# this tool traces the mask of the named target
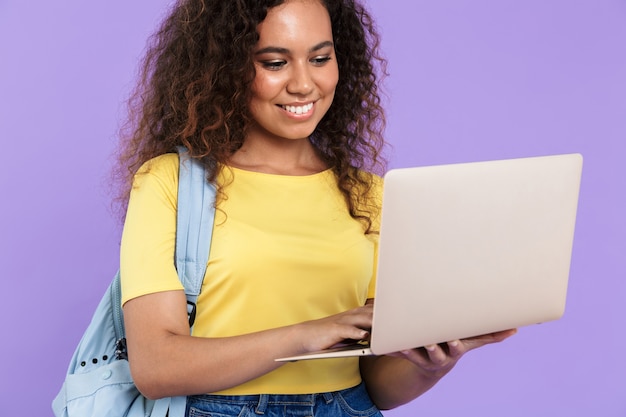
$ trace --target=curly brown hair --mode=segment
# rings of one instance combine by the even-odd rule
[[[157,32],[151,37],[142,65],[138,84],[128,102],[128,119],[121,131],[115,178],[119,184],[120,211],[125,212],[134,175],[145,162],[161,154],[175,152],[177,146],[185,146],[192,157],[201,160],[207,168],[210,180],[215,180],[219,164],[226,164],[234,152],[241,147],[251,119],[248,106],[254,77],[253,50],[259,38],[256,26],[265,19],[268,10],[290,0],[180,0],[175,4]],[[382,174],[385,168],[383,135],[385,120],[378,83],[386,73],[386,63],[379,53],[379,37],[372,17],[357,0],[319,0],[327,9],[330,16],[339,71],[339,80],[332,105],[310,138],[323,160],[335,173],[339,189],[345,195],[350,215],[363,222],[367,233],[371,231],[373,208],[368,202],[373,179],[369,172]]]

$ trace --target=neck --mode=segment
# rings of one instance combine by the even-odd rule
[[[322,171],[327,168],[308,138],[294,140],[289,139],[272,140],[248,137],[244,142],[241,148],[234,153],[229,161],[230,165],[237,168],[252,171],[272,174],[289,175],[311,175]]]

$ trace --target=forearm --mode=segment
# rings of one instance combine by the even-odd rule
[[[294,326],[251,334],[227,338],[209,339],[176,334],[164,335],[155,339],[149,348],[143,344],[141,352],[134,356],[131,343],[129,353],[129,360],[133,377],[140,391],[149,398],[158,398],[170,396],[200,394],[214,392],[233,387],[265,374],[282,365],[273,360],[277,357],[302,353],[297,345],[297,330]]]
[[[226,338],[211,338],[193,337],[189,335],[185,294],[181,291],[168,291],[142,296],[127,302],[124,307],[124,314],[129,361],[132,375],[139,390],[149,398],[210,393],[233,387],[269,372],[281,366],[273,360],[278,357],[302,353],[301,341],[306,339],[301,325],[295,325]]]
[[[395,408],[409,402],[423,394],[435,385],[449,370],[438,372],[425,371],[409,361],[403,358],[388,356],[381,356],[377,357],[365,357],[361,359],[361,373],[373,402],[382,410]]]

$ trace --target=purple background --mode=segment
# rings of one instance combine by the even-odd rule
[[[391,166],[422,165],[562,153],[581,152],[585,159],[567,310],[562,320],[526,328],[503,344],[472,352],[438,386],[416,401],[386,415],[471,416],[626,416],[626,279],[624,260],[626,256],[626,167],[626,2],[622,0],[569,0],[485,1],[369,0],[384,37],[382,46],[390,62],[388,139],[394,146]],[[165,0],[43,1],[0,0],[0,180],[2,196],[0,223],[2,278],[0,365],[0,416],[51,415],[49,404],[60,385],[73,349],[116,268],[120,227],[110,213],[107,177],[124,99],[131,85],[146,39],[169,2]]]

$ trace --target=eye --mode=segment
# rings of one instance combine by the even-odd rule
[[[262,61],[261,64],[263,67],[269,70],[278,70],[282,68],[286,63],[285,61],[281,60],[273,60],[269,61]]]
[[[332,59],[330,56],[317,56],[319,57],[315,57],[309,61],[312,63],[318,66],[324,65],[324,64]]]

